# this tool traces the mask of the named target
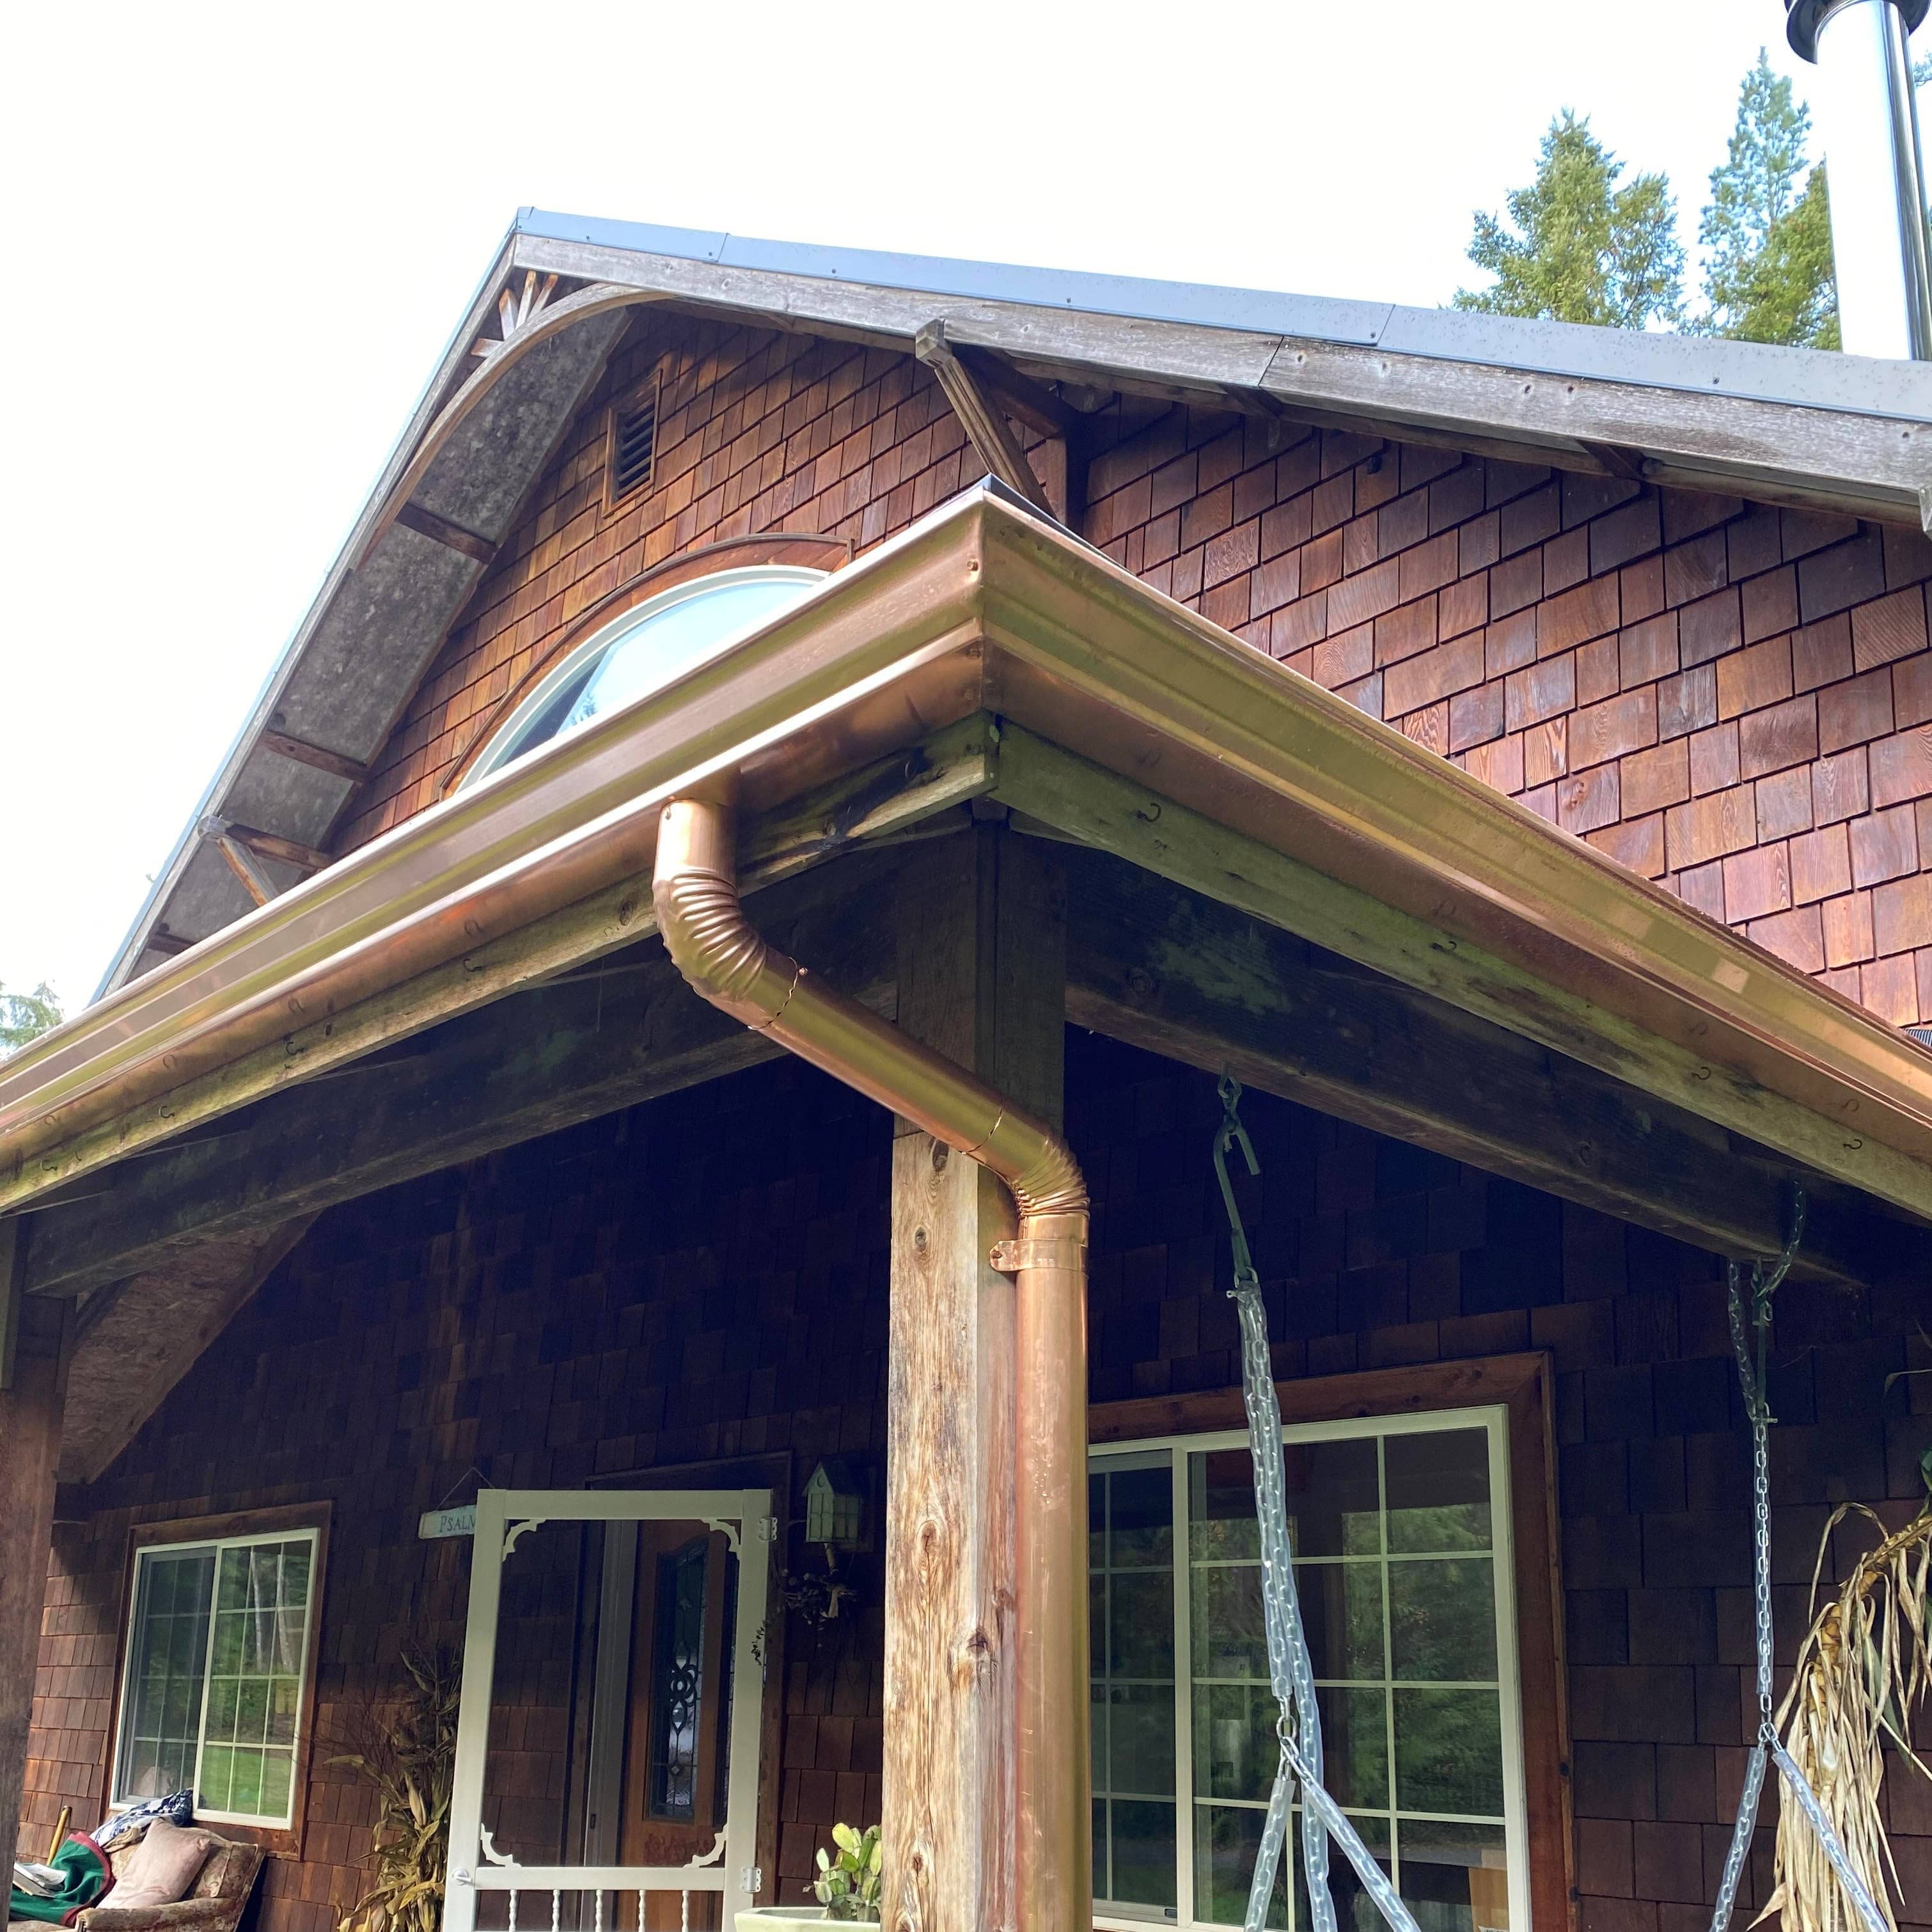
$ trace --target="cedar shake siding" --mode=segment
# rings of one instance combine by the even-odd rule
[[[352,1696],[391,1682],[404,1644],[461,1636],[469,1546],[417,1540],[416,1521],[478,1467],[495,1484],[568,1487],[649,1470],[790,1456],[790,1508],[819,1456],[884,1454],[889,1118],[797,1061],[782,1060],[334,1209],[312,1229],[101,1480],[65,1508],[55,1546],[28,1797],[36,1830],[69,1802],[84,1822],[99,1810],[130,1526],[231,1510],[328,1501],[333,1508],[319,1658],[323,1736]],[[1289,1104],[1253,1094],[1244,1108],[1264,1166],[1252,1229],[1284,1379],[1544,1350],[1552,1364],[1581,1932],[1702,1932],[1720,1864],[1752,1721],[1749,1442],[1727,1350],[1720,1268],[1708,1255]],[[1067,1129],[1095,1191],[1091,1390],[1096,1402],[1229,1389],[1239,1379],[1225,1227],[1207,1151],[1219,1109],[1211,1078],[1096,1036],[1069,1032]],[[1796,1646],[1817,1536],[1833,1504],[1855,1497],[1901,1522],[1915,1508],[1932,1380],[1880,1397],[1887,1375],[1930,1366],[1920,1283],[1897,1280],[1858,1292],[1808,1286],[1781,1297],[1772,1378],[1774,1532],[1782,1654]],[[860,1602],[821,1636],[793,1619],[785,1636],[778,1859],[789,1898],[832,1821],[878,1817],[881,1744],[881,1564],[878,1553],[854,1559]],[[358,1888],[371,1822],[367,1797],[317,1751],[304,1796],[303,1856],[268,1865],[261,1932],[324,1932]],[[1932,1801],[1902,1770],[1888,1782],[1896,1858],[1911,1924],[1932,1925]],[[1769,1829],[1761,1831],[1741,1904],[1753,1910],[1767,1889]],[[555,1728],[531,1724],[527,1748],[555,1750]]]
[[[1145,580],[1372,712],[1897,1024],[1932,1020],[1932,657],[1927,617],[1932,542],[1909,530],[1248,418],[1133,400],[1090,418],[1083,535]],[[633,326],[345,816],[335,848],[346,850],[443,797],[484,717],[595,600],[666,559],[728,538],[785,532],[835,537],[862,553],[976,478],[980,468],[932,375],[911,358],[812,338],[645,314]],[[606,508],[607,408],[656,370],[661,380],[653,484]],[[1065,503],[1064,446],[1029,436],[1034,462],[1055,503]]]

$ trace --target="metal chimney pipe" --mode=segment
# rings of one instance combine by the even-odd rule
[[[1819,68],[1818,109],[1828,172],[1833,248],[1843,346],[1848,353],[1932,361],[1932,272],[1928,272],[1924,170],[1906,39],[1926,16],[1932,0],[1787,0],[1787,39],[1795,51]]]

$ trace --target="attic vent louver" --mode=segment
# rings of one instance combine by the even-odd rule
[[[654,384],[614,410],[610,434],[610,499],[614,502],[650,481],[654,457],[657,392]]]

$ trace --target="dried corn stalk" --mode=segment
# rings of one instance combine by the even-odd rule
[[[370,1854],[374,1882],[362,1898],[338,1916],[338,1932],[436,1932],[442,1920],[460,1676],[460,1660],[447,1650],[406,1654],[402,1660],[411,1682],[398,1697],[364,1706],[350,1719],[352,1749],[334,1755],[328,1761],[352,1768],[376,1792],[376,1815]]]
[[[1816,1617],[1799,1649],[1795,1677],[1775,1718],[1786,1748],[1811,1785],[1822,1809],[1889,1924],[1897,1926],[1891,1895],[1898,1882],[1880,1808],[1888,1742],[1922,1776],[1932,1773],[1909,1742],[1912,1718],[1932,1688],[1932,1625],[1928,1625],[1928,1579],[1932,1576],[1932,1514],[1924,1512],[1860,1558],[1847,1580]],[[1856,1932],[1861,1922],[1832,1868],[1820,1842],[1796,1803],[1780,1804],[1775,1848],[1775,1888],[1760,1918],[1781,1909],[1786,1932]],[[1882,1531],[1880,1520],[1862,1504],[1841,1504],[1826,1527],[1813,1580],[1812,1604],[1834,1532],[1849,1516],[1863,1516]]]

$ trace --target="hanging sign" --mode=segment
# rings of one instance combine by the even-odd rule
[[[476,1508],[473,1504],[456,1508],[434,1509],[423,1514],[419,1521],[418,1532],[419,1540],[472,1536],[476,1530]]]

